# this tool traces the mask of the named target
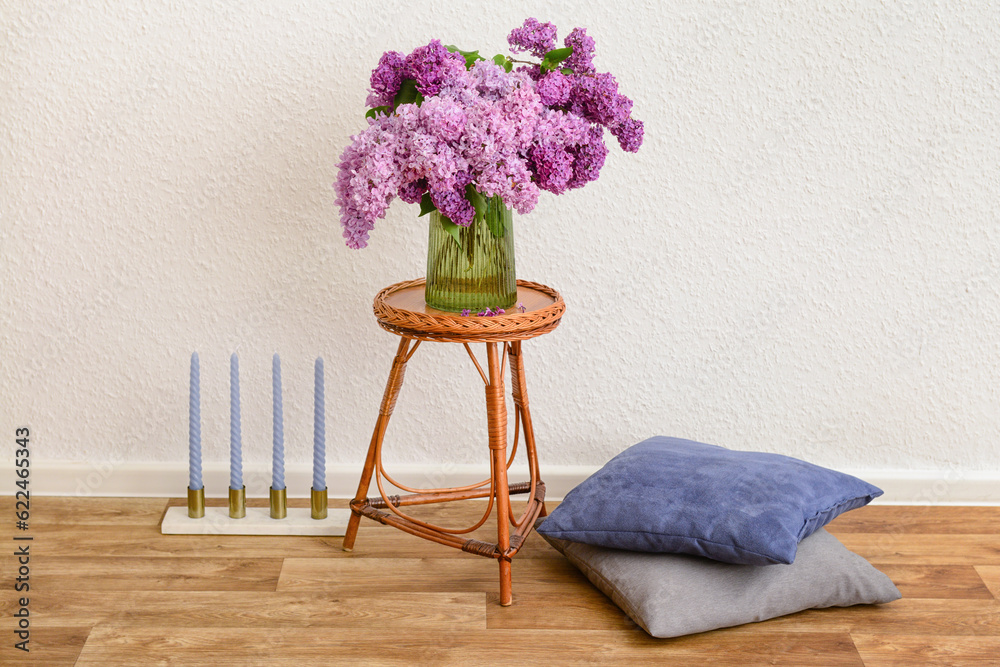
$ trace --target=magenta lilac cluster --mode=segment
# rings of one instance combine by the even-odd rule
[[[476,316],[483,317],[493,317],[506,314],[506,310],[502,308],[493,309],[488,306],[485,310],[478,312]],[[464,309],[461,314],[464,316],[469,316],[472,312],[468,309]]]
[[[608,129],[625,151],[636,152],[643,140],[643,123],[631,117],[632,101],[619,93],[613,75],[597,72],[593,65],[594,43],[583,28],[575,28],[564,40],[564,47],[556,50],[556,27],[532,18],[510,33],[508,40],[513,52],[526,52],[543,61],[533,64],[500,56],[492,60],[468,57],[434,40],[406,55],[393,51],[385,52],[371,76],[368,104],[375,109],[368,128],[354,137],[341,156],[336,190],[344,237],[351,248],[364,248],[376,220],[383,218],[395,196],[411,204],[427,201],[457,225],[470,226],[476,213],[467,193],[469,186],[485,197],[499,196],[507,206],[525,215],[535,207],[541,190],[559,194],[597,179],[608,152],[603,133]]]

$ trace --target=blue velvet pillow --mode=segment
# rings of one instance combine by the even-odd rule
[[[693,554],[728,563],[760,565],[793,563],[799,542],[842,513],[866,505],[883,492],[858,478],[782,455],[732,450],[687,440],[657,436],[632,446],[608,462],[604,467],[571,491],[538,530],[542,535],[558,539],[632,551]]]

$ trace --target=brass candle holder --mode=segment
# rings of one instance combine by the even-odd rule
[[[275,490],[272,486],[270,489],[270,517],[273,519],[284,519],[287,515],[287,489],[284,488]]]
[[[205,515],[205,495],[204,488],[194,490],[189,487],[187,491],[188,517],[193,518],[203,518]]]
[[[245,485],[239,489],[229,489],[229,514],[230,518],[238,519],[246,517],[246,508]]]
[[[328,502],[327,487],[320,491],[311,488],[310,500],[311,516],[312,519],[326,519],[328,515]]]

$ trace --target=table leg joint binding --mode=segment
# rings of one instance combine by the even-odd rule
[[[489,543],[478,540],[471,539],[465,541],[461,548],[462,551],[476,555],[491,558],[496,558],[500,555],[496,544]]]
[[[376,508],[384,508],[391,504],[394,507],[400,507],[400,503],[401,497],[398,495],[390,495],[385,499],[378,497],[367,498],[365,501],[366,505]]]

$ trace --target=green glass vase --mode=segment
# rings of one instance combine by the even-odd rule
[[[425,294],[425,302],[433,308],[450,312],[470,311],[473,315],[486,309],[509,308],[515,304],[517,296],[512,219],[512,214],[499,196],[487,199],[486,214],[478,218],[468,227],[455,226],[436,209],[429,214],[430,224]]]

